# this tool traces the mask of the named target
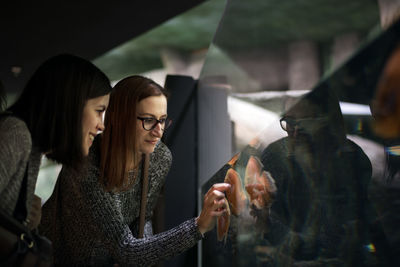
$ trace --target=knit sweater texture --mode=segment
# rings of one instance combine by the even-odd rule
[[[24,121],[14,116],[4,114],[0,116],[0,199],[0,209],[7,214],[12,215],[16,206],[20,191],[22,182],[27,168],[27,201],[26,203],[28,214],[31,206],[40,165],[41,157],[42,155],[36,147],[32,145],[31,135]]]
[[[172,161],[172,156],[169,150],[163,143],[159,142],[150,157],[149,172],[149,189],[147,197],[146,221],[144,238],[137,239],[138,231],[142,182],[140,178],[142,172],[137,173],[133,186],[127,191],[117,193],[105,191],[103,187],[99,182],[99,156],[98,139],[97,137],[90,151],[88,166],[77,172],[64,167],[60,173],[53,194],[45,204],[42,211],[41,232],[53,242],[55,253],[54,258],[56,266],[112,266],[115,262],[122,266],[150,266],[161,260],[170,258],[194,246],[201,237],[194,219],[189,219],[178,226],[160,234],[153,235],[151,218],[159,195]],[[136,174],[130,171],[129,175],[132,180]]]

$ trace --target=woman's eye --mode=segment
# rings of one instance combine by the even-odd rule
[[[152,118],[148,118],[144,119],[145,124],[146,123],[150,123],[154,122],[154,119]]]
[[[158,121],[163,124],[164,122],[165,124],[166,118],[163,118]]]

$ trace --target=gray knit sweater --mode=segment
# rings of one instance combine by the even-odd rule
[[[33,146],[30,133],[25,123],[21,120],[13,116],[2,114],[4,115],[0,115],[0,199],[0,209],[11,215],[13,214],[18,198],[23,178],[25,174],[26,168],[28,165],[27,196],[27,209],[28,213],[31,206],[40,165],[41,155],[38,149]]]
[[[152,214],[165,179],[170,167],[172,158],[170,151],[163,143],[159,143],[150,157],[149,172],[149,188],[146,215],[145,238],[137,239],[141,192],[141,179],[136,179],[131,190],[120,193],[114,193],[106,192],[98,181],[99,173],[98,163],[99,155],[96,139],[90,152],[88,167],[78,173],[64,167],[58,178],[55,189],[51,197],[45,204],[42,212],[41,233],[48,237],[53,242],[55,253],[55,264],[61,266],[110,266],[114,263],[132,266],[150,266],[160,260],[170,258],[195,245],[201,236],[195,223],[195,219],[191,219],[174,228],[160,234],[152,236],[151,223]],[[140,172],[137,177],[141,177]]]

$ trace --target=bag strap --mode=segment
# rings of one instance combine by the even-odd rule
[[[149,159],[149,154],[143,154],[142,161],[143,161],[142,168],[142,175],[143,179],[142,180],[142,190],[141,205],[140,209],[139,226],[139,233],[138,238],[143,238],[145,221],[146,207],[147,203],[148,183],[148,179]]]
[[[18,199],[17,202],[13,215],[16,219],[22,223],[26,221],[27,215],[27,209],[26,205],[27,199],[27,180],[28,172],[29,162],[28,162],[25,170],[24,177],[22,181]]]

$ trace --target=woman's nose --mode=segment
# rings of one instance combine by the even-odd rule
[[[154,136],[159,137],[161,137],[163,133],[163,129],[161,123],[158,122],[154,128],[151,132]]]
[[[97,128],[98,128],[99,131],[104,131],[105,127],[103,119],[101,119],[99,123]]]

